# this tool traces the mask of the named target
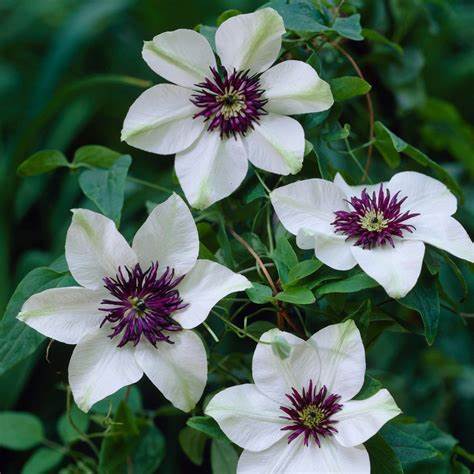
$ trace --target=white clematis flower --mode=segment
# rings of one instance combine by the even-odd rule
[[[346,322],[329,326],[317,332],[307,342],[291,334],[274,329],[263,334],[253,356],[252,369],[254,384],[244,384],[225,389],[212,398],[205,410],[206,414],[214,418],[229,439],[245,449],[239,460],[237,474],[296,473],[370,473],[369,457],[363,443],[376,434],[385,423],[401,412],[389,392],[384,388],[365,400],[352,400],[363,386],[365,371],[365,352],[359,331],[352,320]],[[285,360],[277,356],[268,342],[282,336],[292,348],[290,354]]]
[[[143,57],[152,70],[173,84],[159,84],[145,91],[134,103],[126,116],[122,132],[122,140],[137,148],[159,154],[176,154],[175,167],[177,175],[186,197],[193,207],[203,209],[231,194],[245,178],[249,160],[254,166],[270,172],[285,175],[298,172],[302,166],[305,144],[303,128],[296,120],[286,116],[327,110],[334,103],[329,85],[321,79],[313,68],[302,61],[288,60],[271,67],[278,57],[285,28],[281,16],[272,8],[265,8],[252,13],[235,16],[223,22],[216,32],[216,48],[221,61],[218,66],[210,45],[203,35],[191,30],[181,29],[160,34],[144,44]]]
[[[197,229],[190,211],[182,199],[175,194],[156,207],[136,234],[131,247],[118,231],[112,221],[100,214],[84,209],[75,210],[66,238],[66,258],[70,272],[81,287],[50,289],[34,295],[25,302],[18,318],[45,336],[70,344],[76,344],[69,365],[69,381],[75,401],[83,411],[88,411],[92,405],[127,385],[137,382],[144,373],[172,404],[181,410],[190,411],[202,395],[207,379],[207,360],[205,348],[199,336],[191,330],[205,320],[213,306],[229,293],[244,290],[252,285],[246,278],[215,262],[197,259],[199,246]]]
[[[417,172],[401,172],[393,176],[389,182],[366,186],[349,186],[338,173],[333,183],[322,179],[312,179],[296,182],[274,190],[271,194],[271,200],[277,215],[285,228],[297,237],[297,245],[303,249],[314,249],[316,257],[328,266],[337,270],[349,270],[357,264],[371,277],[379,283],[392,298],[402,298],[414,287],[420,275],[426,243],[444,250],[460,258],[474,262],[474,245],[466,231],[452,216],[457,208],[456,198],[443,183]]]

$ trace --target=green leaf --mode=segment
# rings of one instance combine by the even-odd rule
[[[97,145],[85,145],[76,150],[73,160],[73,165],[78,166],[89,166],[106,169],[111,168],[122,155],[119,153],[106,147]]]
[[[219,228],[218,226],[217,238],[224,261],[226,265],[231,268],[235,268],[235,263],[232,248],[228,234],[226,230],[226,225],[224,217],[220,213],[218,217]]]
[[[31,355],[46,338],[16,318],[24,302],[31,296],[47,289],[68,286],[73,286],[75,283],[69,274],[55,271],[47,267],[41,267],[33,270],[25,276],[16,289],[11,298],[7,306],[6,311],[3,317],[0,321],[0,375]]]
[[[347,316],[344,320],[352,319],[356,324],[361,334],[363,341],[365,341],[367,332],[370,322],[370,317],[372,313],[372,304],[370,298],[361,304],[356,310]]]
[[[415,462],[436,457],[440,454],[433,446],[422,439],[418,436],[407,433],[402,427],[403,425],[396,423],[390,423],[385,425],[380,432],[383,438],[393,450],[403,465],[409,463]]]
[[[316,272],[320,268],[324,265],[318,259],[313,258],[311,259],[302,261],[290,269],[288,276],[288,281],[287,285],[291,285],[297,281],[302,279]]]
[[[407,462],[402,459],[402,463],[407,471],[412,473],[431,474],[444,474],[448,472],[457,472],[453,470],[451,461],[458,445],[458,440],[449,434],[442,431],[432,422],[400,424],[396,426],[406,433],[414,436],[426,442],[439,452],[437,456],[413,462]]]
[[[108,436],[104,438],[101,446],[99,458],[99,473],[107,474],[126,473],[127,459],[133,452],[138,443],[139,437],[139,430],[133,414],[125,402],[121,401],[114,418],[114,422]]]
[[[362,28],[362,33],[363,37],[368,40],[375,43],[379,43],[385,45],[389,47],[401,55],[403,52],[403,48],[398,44],[390,40],[376,30],[366,28]]]
[[[403,474],[403,468],[393,449],[387,444],[381,435],[377,434],[364,443],[368,451],[370,460],[371,473],[376,474]]]
[[[58,421],[57,428],[58,433],[62,441],[66,444],[70,444],[80,439],[80,435],[71,423],[67,414],[68,413],[64,413]],[[70,416],[75,426],[83,433],[87,431],[89,424],[89,418],[87,414],[78,409],[75,403],[71,408]]]
[[[362,32],[362,28],[360,24],[360,14],[356,14],[346,17],[338,17],[333,24],[332,29],[339,34],[339,35],[356,41],[363,40]]]
[[[132,463],[133,469],[129,470],[135,474],[155,474],[165,457],[166,451],[166,442],[163,434],[156,426],[152,425],[150,426],[145,426],[141,431],[137,446],[134,451],[132,457]]]
[[[307,140],[305,140],[304,157],[305,157],[310,154],[313,150],[313,146],[311,142]]]
[[[23,467],[21,474],[45,474],[50,472],[62,461],[63,455],[60,451],[54,450],[50,448],[38,448],[28,460]]]
[[[258,304],[263,304],[269,302],[273,300],[272,290],[269,286],[254,282],[252,282],[252,287],[247,289],[246,292],[247,295],[252,302]]]
[[[369,398],[383,388],[383,386],[381,382],[367,374],[365,374],[364,384],[358,394],[353,399],[359,400],[363,400]]]
[[[351,128],[347,123],[342,126],[338,123],[335,123],[335,127],[331,127],[331,131],[327,133],[323,133],[321,137],[324,140],[328,142],[342,140],[349,137]]]
[[[216,439],[226,439],[226,437],[221,430],[219,426],[211,417],[207,416],[195,416],[188,419],[186,423],[188,426],[207,435],[208,437]]]
[[[124,200],[124,191],[127,175],[131,162],[131,157],[127,155],[122,155],[109,170],[96,169],[84,171],[79,178],[79,185],[84,193],[97,207],[104,215],[119,223]]]
[[[378,283],[366,274],[361,272],[342,280],[328,283],[319,287],[316,291],[316,297],[319,298],[327,294],[334,293],[352,293],[379,286]]]
[[[308,2],[294,2],[289,4],[277,1],[272,1],[268,5],[276,10],[283,18],[286,29],[297,32],[301,35],[306,35],[330,30],[324,23],[323,17],[317,9],[313,5]]]
[[[216,439],[212,441],[211,448],[211,466],[213,474],[235,474],[237,470],[237,465],[239,456],[230,442],[226,440],[218,440]]]
[[[217,23],[216,23],[218,27],[224,22],[228,19],[237,15],[241,14],[241,11],[236,9],[229,9],[220,14],[218,18],[217,19]]]
[[[419,280],[416,286],[404,298],[397,300],[402,305],[419,313],[422,319],[424,325],[425,337],[429,345],[433,344],[437,332],[440,314],[440,304],[438,290],[437,290],[434,278],[426,277]]]
[[[179,443],[186,456],[190,459],[193,464],[201,466],[203,462],[204,450],[207,439],[207,435],[202,432],[194,429],[187,426],[182,429],[179,433],[178,437]]]
[[[460,301],[464,301],[467,297],[469,292],[469,288],[465,278],[462,272],[458,266],[455,262],[449,255],[446,251],[436,250],[440,253],[458,281],[463,294]]]
[[[375,126],[376,141],[375,145],[389,165],[393,167],[398,165],[400,161],[399,153],[402,153],[415,161],[422,166],[430,168],[434,171],[439,179],[462,201],[463,199],[463,194],[459,185],[442,166],[432,160],[424,153],[407,143],[391,131],[380,122],[376,121]]]
[[[310,304],[314,303],[316,299],[312,292],[308,288],[302,287],[289,287],[275,296],[275,298],[281,301],[294,304],[299,304],[303,305]]]
[[[20,164],[16,172],[21,176],[33,176],[43,174],[54,170],[61,167],[70,167],[69,163],[63,153],[57,150],[43,150],[35,153]]]
[[[205,25],[199,25],[198,27],[198,31],[207,39],[211,46],[212,49],[216,54],[217,52],[215,41],[215,34],[218,28],[214,27]]]
[[[198,258],[200,259],[204,259],[214,261],[216,261],[216,257],[200,240],[199,245],[199,251]]]
[[[259,181],[249,192],[245,195],[244,200],[246,204],[250,203],[258,199],[267,197],[267,194],[264,188]]]
[[[419,164],[424,167],[428,167],[434,170],[440,180],[459,198],[462,203],[464,199],[463,196],[463,192],[461,188],[455,179],[440,165],[428,157],[427,155],[411,145],[407,145],[407,147],[403,150],[405,155],[409,156],[411,158]]]
[[[374,128],[376,141],[375,146],[390,167],[395,168],[399,166],[401,161],[399,152],[403,150],[406,144],[398,137],[385,127],[381,122],[377,121]]]
[[[285,283],[288,281],[288,275],[290,269],[297,265],[298,261],[296,254],[284,233],[281,233],[276,240],[276,246],[274,252],[270,255],[274,262],[277,267],[279,276],[282,282]]]
[[[344,101],[352,98],[358,96],[364,95],[368,93],[371,89],[371,85],[364,80],[356,76],[343,76],[330,80],[331,90],[336,101]]]
[[[113,394],[93,405],[91,412],[107,415],[109,413],[116,413],[121,402],[127,400],[127,405],[133,413],[140,411],[142,408],[142,401],[139,389],[135,386],[131,386],[129,391],[129,387],[124,387]]]
[[[246,329],[247,332],[257,338],[261,337],[263,333],[267,332],[267,331],[275,328],[274,324],[268,321],[256,321],[256,322],[249,324]]]
[[[28,450],[39,444],[44,438],[43,426],[40,420],[35,416],[29,413],[15,412],[4,411],[6,412],[0,412],[0,447],[15,450]]]

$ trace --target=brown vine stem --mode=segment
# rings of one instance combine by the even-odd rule
[[[244,239],[231,228],[229,230],[232,235],[249,253],[255,260],[260,269],[267,280],[272,290],[273,295],[279,294],[278,284],[275,284],[265,265],[258,254],[255,251]],[[300,332],[298,328],[291,319],[291,318],[287,311],[283,306],[282,302],[278,301],[276,304],[278,308],[277,315],[277,325],[279,329],[283,329],[285,320],[296,332]]]
[[[366,100],[369,117],[369,142],[370,144],[367,151],[367,159],[364,170],[364,173],[360,181],[363,182],[367,179],[370,167],[373,149],[374,131],[374,112],[372,100],[370,92],[365,93]],[[350,62],[357,74],[361,79],[365,81],[365,78],[358,64],[346,49],[336,42],[328,43],[339,51]]]
[[[279,283],[275,283],[262,260],[249,243],[233,230],[229,226],[229,231],[232,235],[247,251],[252,256],[267,280],[272,290],[273,296],[280,292],[279,288]],[[298,328],[291,318],[281,301],[276,302],[278,308],[277,315],[277,323],[278,329],[283,329],[285,320],[291,328],[297,332],[300,332]]]
[[[228,229],[232,235],[249,253],[255,259],[256,263],[259,267],[267,280],[271,288],[274,295],[278,293],[276,286],[263,262],[259,256],[251,246],[238,234],[231,228]]]

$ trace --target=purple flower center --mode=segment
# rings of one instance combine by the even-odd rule
[[[399,198],[400,190],[392,197],[388,189],[384,190],[382,183],[377,194],[374,190],[371,197],[364,188],[360,197],[352,196],[349,202],[353,210],[349,211],[335,211],[336,218],[332,223],[335,227],[335,232],[346,235],[348,239],[353,238],[357,239],[354,245],[361,246],[365,249],[371,249],[377,246],[383,246],[388,242],[394,247],[393,236],[403,237],[403,231],[413,232],[415,226],[404,223],[409,219],[420,215],[409,211],[401,212],[401,206],[408,197]]]
[[[287,416],[280,417],[291,422],[280,429],[293,432],[288,437],[288,444],[302,434],[304,437],[304,445],[308,447],[310,438],[313,438],[317,445],[321,447],[320,437],[331,436],[338,431],[333,425],[338,422],[330,417],[342,409],[342,405],[338,403],[340,396],[336,394],[329,394],[325,385],[319,391],[313,384],[312,380],[310,380],[307,390],[303,387],[301,393],[292,387],[292,393],[286,395],[292,405],[291,407],[281,406],[280,408]]]
[[[244,135],[258,123],[261,116],[265,114],[264,105],[268,102],[263,97],[263,91],[260,87],[260,74],[250,75],[249,71],[234,71],[230,74],[222,65],[219,70],[211,67],[212,78],[206,78],[204,82],[195,85],[198,90],[192,97],[191,102],[201,109],[193,118],[203,117],[208,124],[208,131],[219,129],[221,138],[227,138],[231,136]]]
[[[187,306],[182,300],[176,287],[185,276],[175,278],[173,269],[167,268],[163,274],[158,273],[159,264],[155,262],[144,272],[138,263],[131,269],[125,266],[119,268],[115,278],[107,277],[103,279],[106,288],[113,299],[102,299],[100,310],[107,313],[101,324],[101,328],[106,322],[114,324],[112,327],[113,333],[108,337],[113,338],[121,334],[121,339],[117,347],[122,347],[130,341],[137,345],[143,334],[154,347],[159,340],[173,343],[164,331],[178,331],[182,329],[180,324],[172,319],[171,315],[176,311]]]

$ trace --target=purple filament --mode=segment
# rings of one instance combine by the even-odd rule
[[[334,426],[337,422],[330,417],[342,409],[342,405],[338,403],[340,396],[336,394],[329,394],[325,385],[319,391],[313,384],[311,379],[307,389],[303,388],[300,394],[297,389],[292,388],[292,394],[285,394],[292,406],[291,407],[281,406],[280,408],[287,416],[280,417],[291,422],[281,429],[285,431],[292,431],[288,438],[288,444],[302,434],[304,437],[304,445],[308,447],[311,437],[320,448],[321,446],[321,437],[326,437],[331,436],[338,431]]]
[[[395,246],[393,236],[403,238],[403,231],[413,232],[415,227],[404,222],[420,214],[407,211],[401,213],[401,206],[408,197],[399,198],[400,190],[392,197],[388,189],[384,190],[382,183],[377,194],[374,190],[372,196],[364,189],[359,197],[352,197],[348,202],[353,209],[349,211],[335,211],[336,218],[332,223],[335,227],[335,232],[346,235],[348,239],[352,238],[357,239],[354,245],[361,246],[365,249],[371,249],[377,246],[383,246],[388,242],[393,247]]]
[[[249,71],[234,71],[230,74],[222,65],[219,70],[211,67],[212,78],[208,78],[195,86],[198,90],[192,97],[191,101],[201,110],[195,114],[193,118],[202,117],[208,124],[208,131],[219,130],[221,138],[237,137],[237,135],[244,135],[258,123],[261,116],[268,113],[263,109],[268,100],[263,98],[263,91],[260,87],[260,74],[250,75]]]
[[[115,278],[104,277],[104,285],[114,299],[104,299],[99,309],[107,314],[102,322],[101,327],[107,322],[114,324],[112,333],[109,337],[113,338],[121,334],[121,338],[118,347],[122,347],[130,341],[136,346],[143,335],[152,344],[156,347],[156,342],[163,341],[173,343],[164,331],[176,332],[182,329],[180,324],[172,319],[172,315],[175,311],[185,308],[188,304],[184,304],[176,288],[185,276],[174,278],[175,271],[167,267],[163,274],[158,274],[159,265],[156,261],[145,272],[138,263],[131,269],[125,266],[119,268]]]

